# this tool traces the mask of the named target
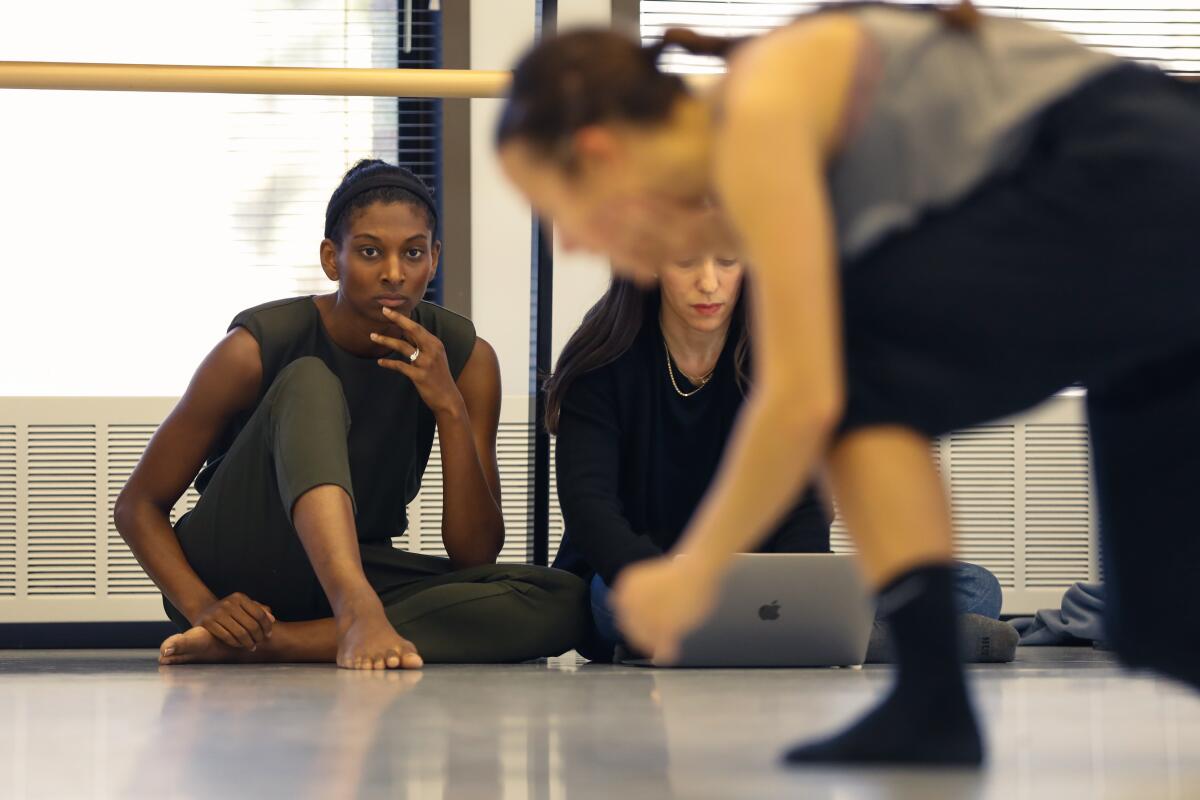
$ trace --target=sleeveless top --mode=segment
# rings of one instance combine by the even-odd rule
[[[830,194],[837,225],[838,246],[843,262],[859,256],[889,234],[913,226],[924,212],[953,204],[986,179],[1018,164],[1033,135],[1038,114],[1089,79],[1123,62],[1114,56],[1090,50],[1051,30],[1011,18],[985,16],[975,31],[954,30],[932,11],[870,5],[849,11],[865,30],[866,42],[859,65],[860,88],[867,93],[864,116],[854,124],[828,172]]]
[[[282,369],[299,357],[314,356],[322,360],[341,383],[351,420],[348,444],[351,478],[355,498],[357,530],[359,541],[383,541],[401,535],[407,528],[406,507],[418,493],[435,434],[435,418],[407,377],[379,366],[374,358],[354,356],[340,347],[329,337],[312,296],[275,301],[237,313],[228,329],[245,328],[257,341],[261,349],[263,374],[259,395],[254,407],[234,418],[217,442],[196,482],[196,490],[202,494],[228,450]],[[444,343],[451,376],[457,381],[477,341],[473,322],[433,303],[421,302],[411,317]]]

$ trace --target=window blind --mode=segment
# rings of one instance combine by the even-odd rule
[[[398,98],[397,103],[397,159],[421,178],[433,190],[440,220],[442,216],[441,179],[441,148],[442,100],[434,98]],[[406,52],[403,43],[404,12],[399,15],[400,32],[397,67],[409,69],[441,67],[441,11],[414,7],[412,11],[412,27],[410,49]],[[425,294],[427,299],[441,304],[444,269],[439,269]]]
[[[0,99],[5,145],[0,151],[0,234],[6,244],[0,259],[0,276],[8,302],[0,321],[0,340],[6,342],[0,395],[178,395],[237,310],[278,298],[330,290],[318,262],[325,204],[344,171],[361,157],[409,161],[422,177],[436,184],[436,116],[428,109],[385,98],[1,90]],[[427,10],[415,13],[412,53],[402,54],[400,4],[378,0],[216,0],[192,5],[151,0],[56,0],[56,3],[0,4],[0,53],[8,60],[386,68],[434,55],[437,48]]]
[[[1015,0],[1011,2],[975,2],[984,13],[1022,18],[1055,28],[1085,44],[1129,58],[1150,62],[1176,73],[1200,75],[1200,2],[1166,2],[1151,0]],[[772,29],[816,7],[818,3],[783,0],[641,0],[641,29],[644,42],[658,40],[666,28],[674,26],[689,27],[709,34],[735,36],[750,35]],[[716,72],[724,69],[719,59],[693,56],[672,49],[663,57],[663,66],[675,72]]]

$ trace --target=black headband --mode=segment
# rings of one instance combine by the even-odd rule
[[[334,228],[339,218],[356,197],[371,190],[384,187],[392,187],[408,191],[428,209],[433,222],[433,229],[436,236],[438,217],[436,205],[431,194],[425,184],[415,175],[402,167],[366,176],[355,181],[341,194],[331,199],[326,210],[324,236],[333,239]]]

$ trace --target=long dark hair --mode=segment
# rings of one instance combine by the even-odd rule
[[[660,41],[644,47],[632,37],[606,29],[579,29],[543,39],[526,52],[517,63],[495,134],[496,147],[518,138],[535,148],[540,154],[558,161],[569,170],[573,167],[570,149],[564,146],[574,132],[588,125],[617,121],[651,125],[665,121],[676,101],[689,92],[679,76],[661,71],[657,63],[665,47],[677,46],[693,54],[725,58],[750,37],[730,38],[703,35],[688,29],[670,28]],[[864,6],[893,5],[902,8],[937,12],[947,26],[959,30],[974,30],[983,17],[969,0],[948,7],[934,4],[901,5],[883,2],[854,2],[827,4],[808,14],[839,11]]]
[[[615,361],[631,347],[645,324],[657,324],[662,295],[659,289],[642,289],[626,279],[613,278],[608,290],[586,314],[580,326],[567,342],[559,357],[555,371],[545,382],[546,402],[545,418],[548,431],[557,435],[563,399],[574,381],[585,374]],[[748,307],[748,279],[744,278],[731,319],[730,334],[738,337],[735,347],[734,359],[736,380],[744,395],[750,386],[750,323]]]

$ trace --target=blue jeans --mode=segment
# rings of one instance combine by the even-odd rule
[[[994,619],[999,619],[1003,599],[1001,587],[997,578],[986,568],[972,563],[958,562],[954,578],[956,598],[960,614],[970,613]]]
[[[960,613],[971,613],[995,619],[999,618],[1002,602],[1002,593],[999,581],[990,571],[981,566],[965,562],[958,562],[955,573],[955,594]],[[617,628],[615,617],[608,602],[609,586],[596,574],[590,583],[590,602],[594,625],[599,644],[610,649],[619,643],[624,644],[623,638]]]

